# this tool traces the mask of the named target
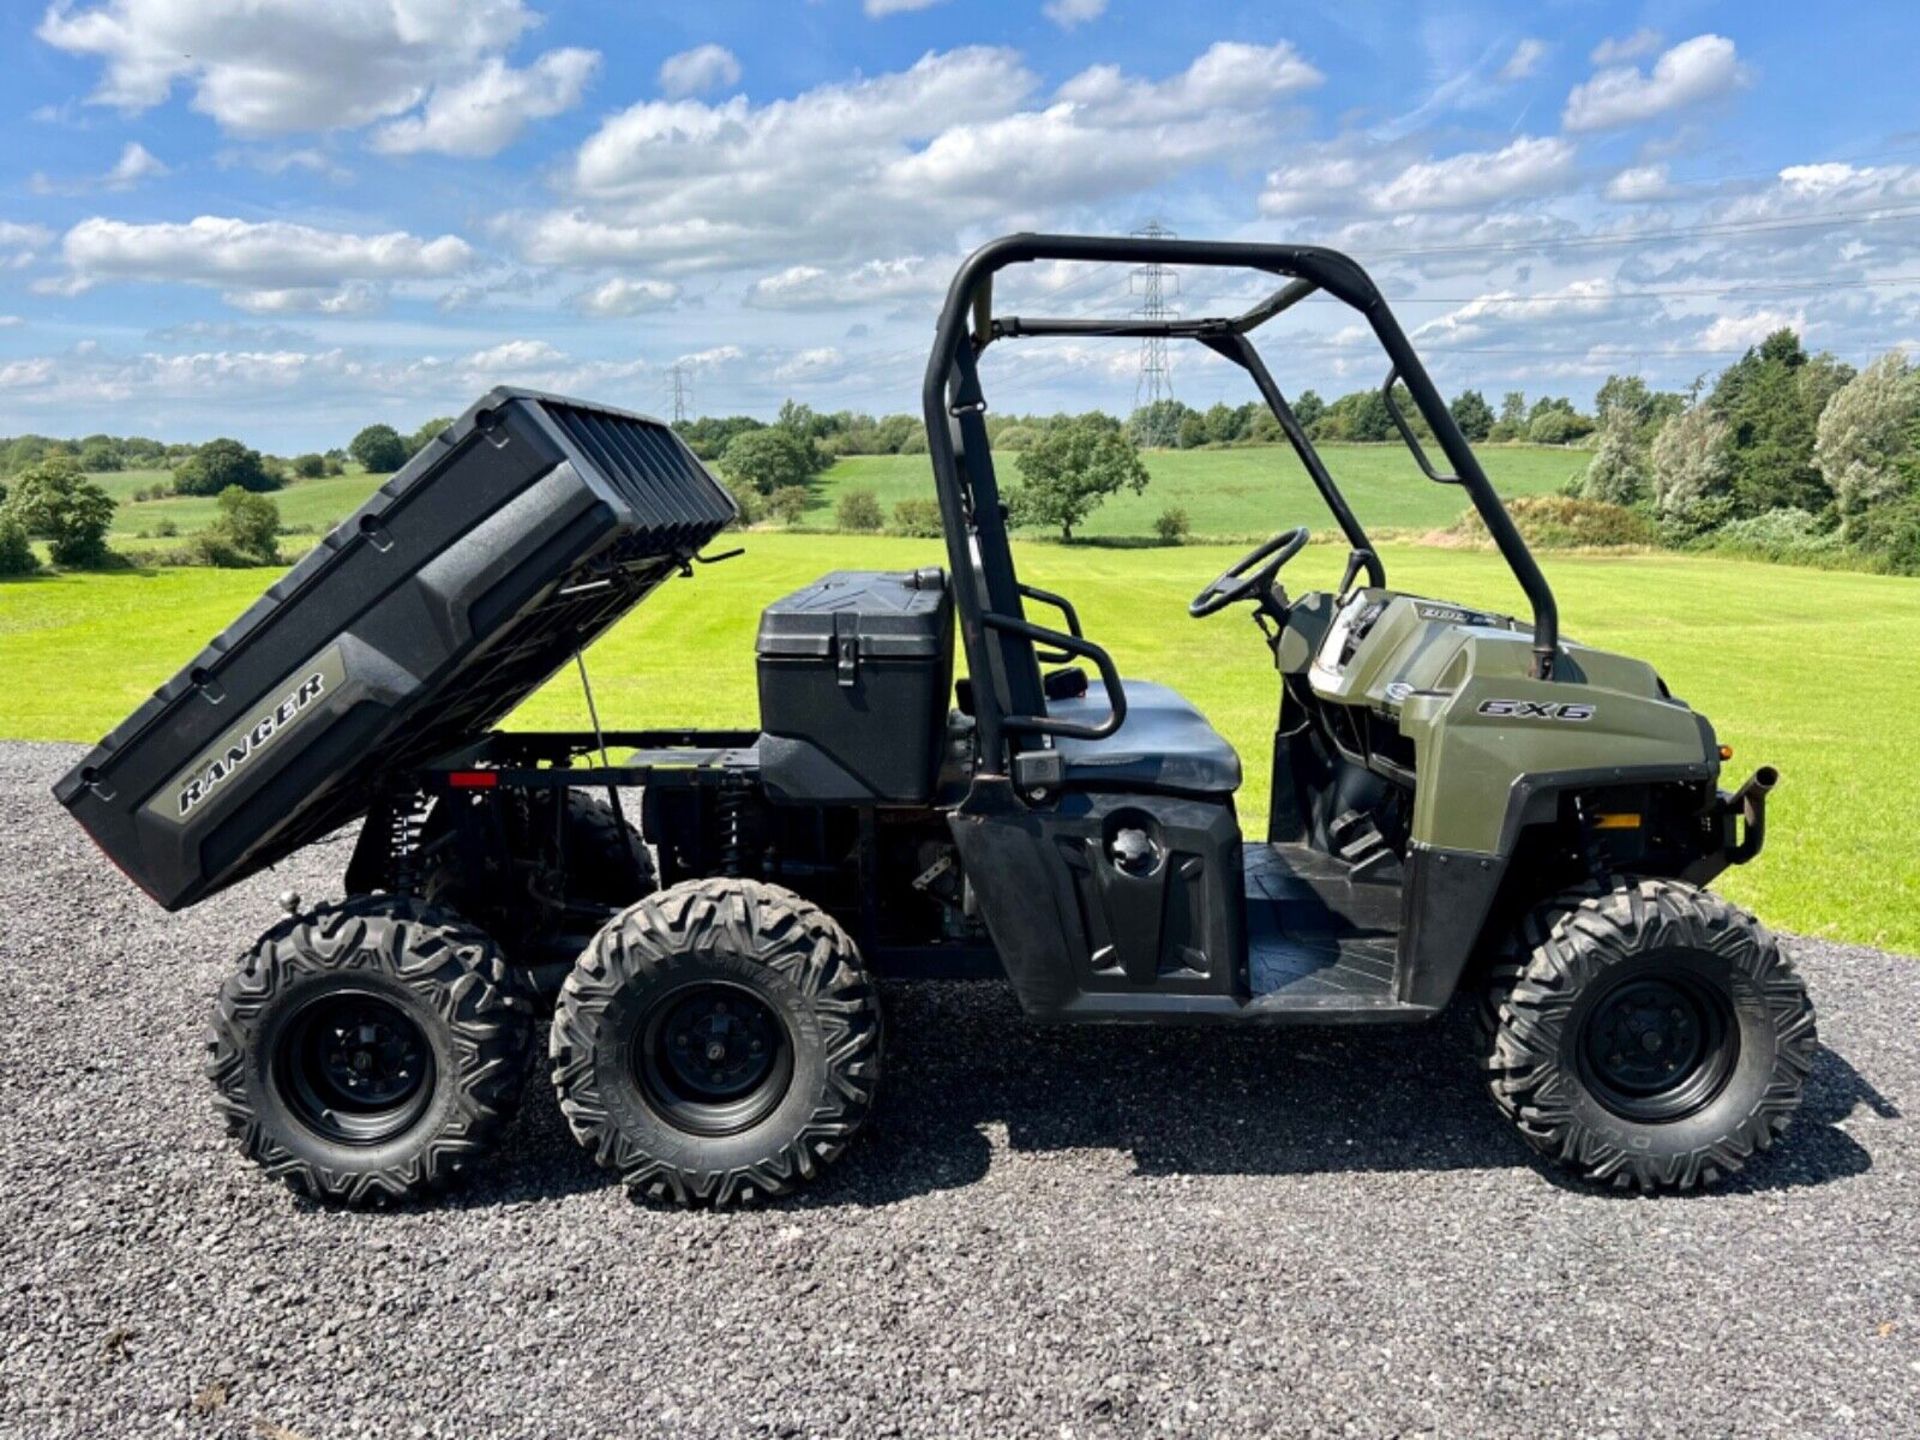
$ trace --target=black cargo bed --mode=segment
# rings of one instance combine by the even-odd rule
[[[730,498],[668,426],[644,416],[505,387],[488,393],[402,469],[55,785],[55,793],[120,869],[169,910],[192,904],[362,816],[383,784],[484,733],[717,534],[736,514]]]

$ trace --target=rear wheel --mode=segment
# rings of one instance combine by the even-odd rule
[[[1818,1045],[1813,1012],[1805,988],[1769,933],[1748,915],[1708,892],[1674,881],[1644,880],[1584,899],[1535,923],[1540,937],[1501,999],[1488,1073],[1493,1098],[1530,1146],[1593,1182],[1648,1191],[1693,1189],[1737,1172],[1786,1128],[1797,1108]]]
[[[710,879],[673,886],[629,908],[603,928],[562,987],[549,1046],[554,1082],[573,1135],[632,1190],[650,1198],[718,1205],[786,1192],[836,1159],[867,1119],[879,1074],[881,1034],[877,997],[851,940],[828,915],[781,888],[745,880]]]
[[[290,919],[264,934],[219,993],[205,1065],[230,1131],[261,1167],[315,1198],[358,1204],[401,1198],[444,1188],[493,1147],[518,1105],[531,1037],[530,1009],[493,942],[483,932],[408,898],[383,895],[358,897]]]

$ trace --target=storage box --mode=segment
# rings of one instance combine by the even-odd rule
[[[407,770],[479,737],[711,539],[736,513],[730,498],[668,426],[641,416],[531,392],[499,388],[470,408],[60,780],[54,792],[118,866],[168,909],[196,902],[360,817],[383,786],[405,783]]]
[[[763,779],[776,799],[921,804],[931,797],[940,762],[952,687],[953,606],[944,571],[931,567],[915,572],[835,572],[765,608],[757,641]]]

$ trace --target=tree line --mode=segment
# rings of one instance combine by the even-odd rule
[[[1704,377],[1682,392],[1653,390],[1639,376],[1609,375],[1586,414],[1567,397],[1507,391],[1496,406],[1477,390],[1461,391],[1448,408],[1468,440],[1591,446],[1594,458],[1569,491],[1574,498],[1631,512],[1666,544],[1746,551],[1777,559],[1853,559],[1904,573],[1920,573],[1920,373],[1896,350],[1858,372],[1826,352],[1809,353],[1793,330],[1782,328],[1708,382]],[[65,441],[31,434],[0,440],[0,476],[13,477],[13,496],[0,505],[0,574],[34,559],[28,539],[45,539],[56,565],[102,564],[115,502],[86,475],[128,469],[169,469],[169,478],[132,494],[136,500],[176,495],[221,496],[223,522],[247,543],[226,546],[228,560],[271,553],[259,541],[268,513],[228,495],[263,495],[293,481],[343,473],[349,462],[378,475],[398,469],[451,422],[439,417],[406,434],[385,423],[369,424],[338,448],[280,459],[223,436],[196,446],[100,434]],[[1149,483],[1140,450],[1278,443],[1285,437],[1264,404],[1193,406],[1165,399],[1120,419],[1107,413],[987,415],[989,436],[1015,459],[1007,505],[1016,523],[1048,526],[1068,539],[1107,496]],[[768,515],[797,524],[812,503],[811,482],[841,455],[923,453],[926,439],[918,416],[819,411],[789,399],[771,423],[747,416],[698,417],[674,425],[696,454],[716,467],[750,522]],[[1291,402],[1300,426],[1314,441],[1385,442],[1398,434],[1379,391],[1358,390],[1326,403],[1311,389]],[[843,530],[877,530],[889,524],[871,491],[842,494],[835,519]],[[938,507],[926,497],[897,503],[890,524],[903,534],[939,534]],[[1156,526],[1165,540],[1186,534],[1185,514],[1169,508]],[[1421,439],[1432,436],[1402,389],[1398,407]]]

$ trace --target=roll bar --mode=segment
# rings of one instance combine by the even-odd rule
[[[1014,572],[985,426],[977,357],[994,340],[1039,336],[1192,339],[1245,368],[1374,585],[1385,585],[1384,568],[1336,483],[1248,337],[1254,330],[1317,293],[1329,294],[1363,315],[1391,362],[1384,392],[1389,415],[1425,476],[1463,488],[1532,607],[1534,676],[1551,678],[1558,652],[1558,612],[1547,581],[1382,295],[1360,264],[1340,252],[1320,247],[1158,238],[1015,234],[987,243],[962,262],[944,301],[923,385],[923,408],[930,454],[968,660],[976,677],[975,704],[984,766],[997,770],[1008,737],[1071,732],[1048,720],[1033,645],[1092,659],[1107,681],[1113,714],[1094,728],[1110,734],[1124,719],[1125,702],[1106,651],[1078,634],[1049,630],[1025,619],[1021,596],[1053,601],[1022,586]],[[994,315],[993,278],[1001,269],[1040,261],[1182,265],[1256,270],[1282,277],[1286,283],[1237,317],[1097,319]],[[1451,473],[1436,471],[1392,394],[1401,382],[1433,434]]]

